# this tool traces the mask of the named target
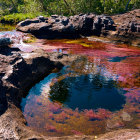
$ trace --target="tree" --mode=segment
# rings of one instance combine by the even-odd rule
[[[47,10],[46,0],[39,0],[41,3],[44,10],[44,11],[48,11]]]
[[[17,9],[15,4],[13,0],[10,0],[12,4],[15,11],[16,13],[17,11]]]
[[[128,9],[128,6],[131,0],[128,0],[127,5],[126,3],[125,11],[129,10]]]
[[[69,10],[70,8],[70,11],[73,15],[74,13],[74,12],[71,7],[66,0],[63,0],[66,5]]]

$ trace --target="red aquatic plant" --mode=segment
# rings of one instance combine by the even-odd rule
[[[53,113],[49,113],[48,118],[54,120],[54,114]]]
[[[71,130],[72,133],[76,135],[82,135],[84,134],[76,130]]]
[[[139,103],[140,101],[140,88],[137,89],[129,90],[125,95],[130,102]]]
[[[97,116],[99,116],[100,119],[105,119],[109,117],[111,117],[109,116],[113,113],[105,109],[100,108],[98,109],[97,110],[97,114],[96,112]]]
[[[73,110],[68,108],[64,108],[63,110],[69,115],[71,116],[75,113],[74,112]]]
[[[77,117],[78,119],[80,112],[78,110],[78,109],[73,110],[69,108],[64,108],[66,109],[63,109],[67,115]]]
[[[50,111],[56,114],[61,112],[62,106],[60,104],[56,103],[50,103],[49,106],[49,111]]]
[[[80,113],[76,111],[74,111],[73,113],[73,117],[74,115],[77,119],[80,115]]]
[[[85,110],[84,113],[85,111],[85,116],[89,118],[89,120],[93,121],[94,120],[101,120],[101,117],[98,115],[91,109],[92,110]]]
[[[70,115],[67,115],[64,111],[62,112],[55,117],[55,121],[59,123],[64,123],[67,118],[68,120],[69,116]]]
[[[50,125],[46,124],[45,129],[49,132],[57,132],[57,129],[52,125]]]

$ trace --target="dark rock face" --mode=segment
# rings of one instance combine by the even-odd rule
[[[100,15],[102,16],[97,16],[94,18],[93,29],[93,34],[96,35],[100,36],[102,34],[106,36],[107,34],[108,36],[108,31],[111,31],[109,30],[114,31],[115,31],[114,21],[110,18],[112,17],[106,16]]]
[[[6,93],[5,95],[6,91],[5,86],[4,88],[1,80],[0,81],[0,115],[4,113],[8,106],[6,98]],[[1,78],[3,76],[0,76],[0,80]]]
[[[40,38],[76,38],[80,37],[80,35],[88,36],[91,35],[99,35],[102,33],[102,29],[105,30],[113,30],[116,28],[112,25],[114,24],[111,18],[103,15],[101,16],[97,16],[93,14],[81,14],[79,15],[71,16],[69,17],[54,15],[48,18],[38,18],[31,20],[29,20],[29,19],[22,22],[17,25],[17,30],[24,32],[31,33]]]
[[[7,46],[11,44],[13,42],[9,39],[11,38],[0,38],[0,46]]]
[[[121,32],[119,33],[123,35],[127,34],[131,34],[140,32],[140,23],[138,23],[135,21],[132,21],[128,22],[124,24],[120,25],[120,28],[119,26],[118,31]]]

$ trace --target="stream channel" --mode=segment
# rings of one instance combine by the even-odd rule
[[[31,88],[26,98],[22,98],[21,107],[24,116],[27,121],[27,125],[33,129],[46,135],[53,136],[80,135],[95,135],[102,134],[115,129],[132,128],[137,129],[140,125],[140,55],[140,48],[123,44],[107,43],[100,42],[85,38],[72,40],[65,39],[61,40],[39,40],[44,52],[58,52],[66,54],[64,55],[74,54],[79,55],[79,57],[69,65],[62,68],[62,70],[56,73],[52,73],[46,77],[41,81]],[[14,31],[10,31],[14,34],[18,34]],[[27,48],[22,50],[29,52]]]

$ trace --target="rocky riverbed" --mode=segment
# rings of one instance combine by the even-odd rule
[[[36,132],[31,129],[30,127],[26,126],[26,121],[24,118],[20,109],[20,106],[21,98],[26,96],[28,91],[33,85],[41,80],[50,73],[52,72],[56,72],[63,68],[65,65],[69,65],[72,61],[76,60],[79,56],[80,55],[75,55],[59,53],[44,53],[44,52],[41,48],[28,53],[20,51],[18,48],[11,48],[7,46],[1,46],[0,53],[0,59],[1,57],[0,66],[0,78],[1,76],[0,85],[0,94],[1,92],[0,101],[0,108],[1,106],[0,114],[1,112],[0,121],[0,139],[12,139],[17,140],[21,139],[25,140],[38,139],[71,139],[69,140],[78,139],[88,139],[86,140],[92,139],[107,140],[111,139],[118,140],[126,140],[134,138],[137,139],[140,137],[140,134],[139,129],[126,129],[110,132],[104,135],[94,136],[84,136],[86,135],[76,136],[54,137],[49,137]],[[129,119],[128,116],[127,119]]]
[[[54,70],[56,71],[60,70],[63,66],[69,63],[73,60],[76,59],[77,56],[64,55],[60,53],[53,53],[45,54],[40,50],[39,52],[27,53],[21,52],[21,51],[17,49],[13,49],[7,46],[2,46],[0,50],[0,59],[1,57],[0,66],[0,95],[1,93],[0,100],[0,115],[1,113],[0,122],[0,138],[3,139],[22,139],[20,138],[26,139],[26,137],[32,136],[35,134],[25,126],[26,122],[24,119],[20,110],[20,106],[21,98],[25,96],[26,96],[27,91],[36,83],[43,79],[43,78],[49,74]]]
[[[69,140],[78,139],[87,139],[87,140],[96,138],[96,136],[81,136],[57,137],[53,137],[55,138],[44,136],[35,132],[28,127],[26,125],[26,121],[23,116],[21,111],[19,108],[20,102],[22,97],[26,96],[27,90],[38,81],[39,81],[45,76],[52,72],[55,68],[55,70],[60,70],[64,65],[68,65],[71,61],[75,60],[78,56],[64,55],[60,53],[53,53],[45,54],[41,52],[43,51],[38,51],[31,53],[24,53],[18,50],[15,50],[8,47],[2,47],[6,49],[6,51],[1,53],[0,51],[0,59],[1,57],[0,66],[1,80],[0,89],[1,97],[0,95],[1,105],[0,103],[1,108],[0,113],[1,113],[0,120],[0,139],[12,139],[16,140],[21,139],[56,139],[71,139]],[[112,132],[102,136],[99,136],[99,140],[110,139],[118,139],[122,140],[126,139],[127,140],[133,138],[138,139],[140,136],[140,134],[138,130],[120,130]],[[8,53],[6,52],[10,52],[10,54]]]
[[[12,41],[8,38],[6,39],[1,39],[0,42],[0,139],[5,140],[5,139],[22,140],[31,140],[38,139],[36,140],[51,139],[64,139],[68,140],[79,139],[88,140],[92,139],[107,140],[125,140],[134,139],[139,140],[140,136],[139,126],[135,129],[126,129],[113,131],[102,135],[96,136],[87,136],[83,135],[79,136],[51,137],[46,136],[36,132],[26,125],[26,121],[20,109],[21,98],[27,95],[29,89],[35,84],[51,73],[56,72],[60,70],[65,66],[70,64],[80,56],[76,54],[65,54],[61,52],[46,52],[41,48],[37,49],[33,49],[29,52],[23,51],[18,47],[12,48],[10,45]],[[55,15],[49,18],[43,18],[31,20],[27,20],[21,23],[17,27],[17,29],[24,32],[31,33],[35,35],[40,38],[46,38],[66,37],[70,38],[88,35],[95,35],[106,36],[108,37],[112,35],[118,39],[120,37],[125,38],[125,42],[127,38],[132,37],[134,39],[139,39],[139,14],[139,10],[135,10],[126,15],[126,18],[134,19],[135,23],[129,23],[128,27],[124,22],[120,22],[121,15],[109,17],[107,16],[97,16],[93,14],[85,15],[78,15],[70,18],[62,17]],[[128,115],[126,118],[129,119]],[[122,16],[125,17],[125,15]]]
[[[115,40],[119,42],[123,42],[136,45],[140,45],[139,39],[140,37],[140,9],[136,9],[138,10],[131,11],[127,13],[118,15],[110,16],[103,15],[87,14],[82,14],[68,17],[56,15],[52,15],[52,16],[47,18],[43,17],[42,16],[34,19],[28,19],[19,23],[17,26],[17,30],[20,31],[33,34],[34,35],[39,38],[47,38],[51,39],[62,38],[78,38],[82,36],[89,36],[93,35],[97,36],[101,36],[109,38],[112,40]]]

